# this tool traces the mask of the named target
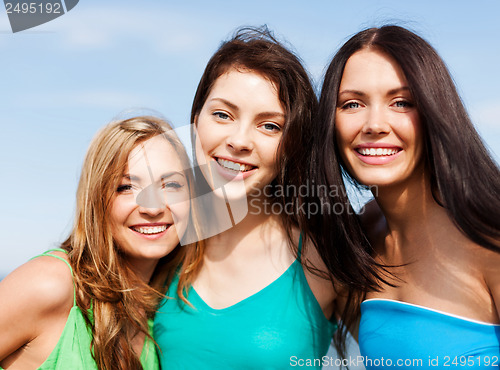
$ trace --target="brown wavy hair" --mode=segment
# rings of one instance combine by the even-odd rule
[[[112,235],[108,215],[118,187],[126,168],[130,151],[139,144],[158,135],[163,135],[177,152],[186,173],[191,194],[193,181],[188,158],[183,146],[168,123],[156,117],[142,116],[113,122],[103,128],[95,137],[91,143],[84,162],[77,192],[76,215],[73,230],[62,246],[67,251],[70,263],[73,269],[77,304],[82,311],[92,332],[92,353],[99,369],[142,369],[139,358],[132,348],[132,340],[140,331],[150,338],[148,320],[153,317],[165,290],[166,282],[170,280],[177,267],[189,253],[189,246],[178,246],[168,255],[160,259],[148,283],[142,281],[127,263]]]
[[[301,185],[307,182],[307,175],[303,168],[310,152],[311,142],[310,132],[314,131],[313,118],[318,102],[308,74],[298,57],[281,43],[266,26],[260,27],[242,27],[236,30],[230,39],[224,41],[208,62],[198,85],[191,109],[191,122],[196,125],[197,117],[201,111],[217,79],[232,69],[256,72],[276,85],[279,100],[285,110],[286,122],[278,151],[278,158],[276,162],[277,176],[271,184],[273,186]],[[201,267],[204,246],[198,242],[198,258],[193,258],[188,271],[181,271],[179,286],[185,289],[194,278]],[[307,220],[284,214],[281,220],[288,237],[292,252],[297,255],[297,246],[292,243],[292,231],[295,226],[307,231],[301,224]],[[212,191],[199,168],[195,167],[197,194],[203,194]],[[298,201],[282,192],[282,197],[273,197],[271,201],[280,202],[284,205]],[[192,135],[193,150],[195,150],[195,134],[193,130]],[[305,238],[313,237],[306,232]],[[196,163],[196,152],[193,156]]]
[[[300,229],[305,240],[310,241],[312,246],[316,248],[327,268],[328,272],[320,271],[305,260],[304,265],[311,272],[325,279],[331,279],[333,289],[344,287],[362,289],[376,289],[378,278],[376,264],[370,254],[371,247],[362,230],[360,222],[352,210],[340,173],[325,180],[317,177],[318,169],[322,165],[314,154],[324,145],[325,136],[320,131],[321,126],[317,121],[318,100],[308,74],[298,57],[275,38],[266,26],[258,28],[246,27],[237,30],[232,38],[222,44],[209,61],[198,86],[191,110],[191,122],[195,122],[217,78],[233,68],[252,71],[260,74],[276,85],[279,99],[285,111],[286,120],[276,162],[277,176],[271,185],[286,189],[290,186],[295,189],[305,186],[317,187],[326,183],[339,191],[325,201],[323,194],[311,194],[304,196],[294,193],[282,192],[271,200],[281,204],[283,210],[291,204],[293,209],[307,209],[315,205],[317,210],[322,210],[325,203],[344,205],[345,212],[333,212],[326,218],[321,211],[309,216],[304,210],[293,214],[282,213],[281,222],[287,234],[292,252],[297,256],[298,250],[291,237],[294,228]],[[352,313],[345,311],[339,324],[341,336],[337,338],[343,348],[345,341],[345,321],[352,321],[355,317]],[[203,176],[200,170],[196,172],[197,187],[203,184]],[[338,167],[337,159],[332,156],[327,163]],[[201,266],[201,260],[190,272],[195,274]],[[303,243],[303,252],[308,243]]]

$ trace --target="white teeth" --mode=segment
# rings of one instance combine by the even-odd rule
[[[359,148],[358,151],[361,154],[365,156],[388,156],[393,155],[399,152],[399,150],[398,149],[378,148]]]
[[[252,169],[253,167],[249,165],[241,164],[237,163],[227,160],[221,159],[217,159],[217,161],[221,166],[231,170],[241,172],[245,172]]]
[[[162,225],[164,226],[146,227],[132,227],[133,230],[142,234],[155,234],[160,233],[166,230],[167,229],[167,225]]]

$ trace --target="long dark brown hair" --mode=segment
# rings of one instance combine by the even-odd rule
[[[370,28],[356,34],[343,45],[335,55],[326,72],[320,98],[317,128],[319,132],[316,143],[315,162],[319,169],[317,176],[328,184],[334,183],[343,173],[355,184],[362,186],[349,173],[343,163],[336,143],[335,120],[339,88],[346,63],[353,54],[363,49],[370,48],[384,52],[398,63],[406,78],[423,127],[425,148],[425,162],[431,177],[431,183],[434,199],[447,210],[449,216],[460,230],[471,240],[487,249],[500,252],[498,241],[500,237],[500,174],[498,166],[492,158],[475,129],[457,92],[455,85],[445,64],[434,49],[422,38],[410,31],[398,26],[388,25],[380,28]],[[332,259],[337,258],[337,251],[327,247],[335,241],[335,234],[326,232],[322,236],[321,254]],[[333,219],[324,218],[326,223],[334,223]]]

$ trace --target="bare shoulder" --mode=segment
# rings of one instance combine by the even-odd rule
[[[496,311],[496,315],[500,322],[500,251],[498,252],[493,251],[477,246],[481,249],[479,261],[486,285],[492,297]]]
[[[306,266],[310,266],[313,270],[317,270],[318,274],[322,276],[322,280],[326,280],[330,281],[330,275],[326,266],[323,261],[323,260],[314,245],[312,241],[304,238],[303,240],[301,257],[302,263]]]
[[[19,292],[23,292],[23,296],[29,296],[31,302],[37,302],[40,307],[44,307],[50,310],[59,307],[69,301],[72,305],[73,291],[73,279],[69,266],[58,258],[47,256],[41,256],[29,261],[17,269],[5,279],[5,283],[12,288],[16,288]],[[53,252],[52,254],[59,256],[67,261],[66,255],[61,252]]]
[[[73,303],[73,281],[69,266],[57,258],[44,256],[36,258],[19,267],[0,282],[0,335],[0,360],[17,349],[35,338],[46,329],[43,326],[45,322],[50,322],[50,318],[67,315]],[[64,253],[58,253],[61,257],[65,258]]]
[[[311,289],[322,309],[326,317],[331,317],[334,309],[335,301],[337,297],[337,293],[334,287],[332,280],[331,275],[314,245],[311,241],[306,239],[303,242],[301,261],[304,267],[304,272]]]

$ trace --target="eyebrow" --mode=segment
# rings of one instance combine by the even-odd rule
[[[124,178],[131,181],[139,181],[139,177],[128,174],[124,174],[123,177]]]
[[[356,90],[344,90],[338,93],[339,98],[342,95],[347,94],[351,94],[356,95],[361,97],[366,96],[366,93]],[[387,92],[387,96],[396,94],[403,91],[410,91],[409,87],[407,86],[403,86],[396,88],[392,89]]]
[[[179,175],[185,178],[185,174],[183,172],[179,171],[172,171],[163,174],[160,176],[160,180],[164,180],[169,178],[175,175]],[[140,177],[128,174],[124,174],[123,177],[124,178],[131,181],[135,181],[137,182],[141,181],[141,178]]]
[[[339,98],[341,95],[350,94],[356,95],[359,96],[363,96],[367,95],[363,92],[356,90],[344,90],[338,93]]]
[[[221,98],[213,98],[209,100],[212,101],[219,101],[223,103],[229,107],[230,108],[238,112],[239,110],[238,106],[225,99]]]
[[[391,95],[404,91],[410,91],[409,87],[407,86],[403,86],[401,87],[400,87],[393,89],[389,91],[388,91],[387,95]]]
[[[271,111],[267,112],[262,112],[256,115],[256,118],[261,119],[266,119],[270,118],[279,117],[285,118],[285,114],[280,112],[276,112]],[[213,98],[209,100],[212,101],[219,101],[223,103],[231,108],[237,112],[239,112],[239,107],[236,105],[225,99],[221,98]]]
[[[179,171],[173,171],[171,172],[165,173],[159,178],[162,180],[169,178],[175,175],[179,175],[183,177],[185,177],[184,173]]]
[[[285,119],[285,114],[284,114],[280,112],[262,112],[258,114],[257,113],[256,117],[258,120],[262,120],[276,118],[281,118]]]

